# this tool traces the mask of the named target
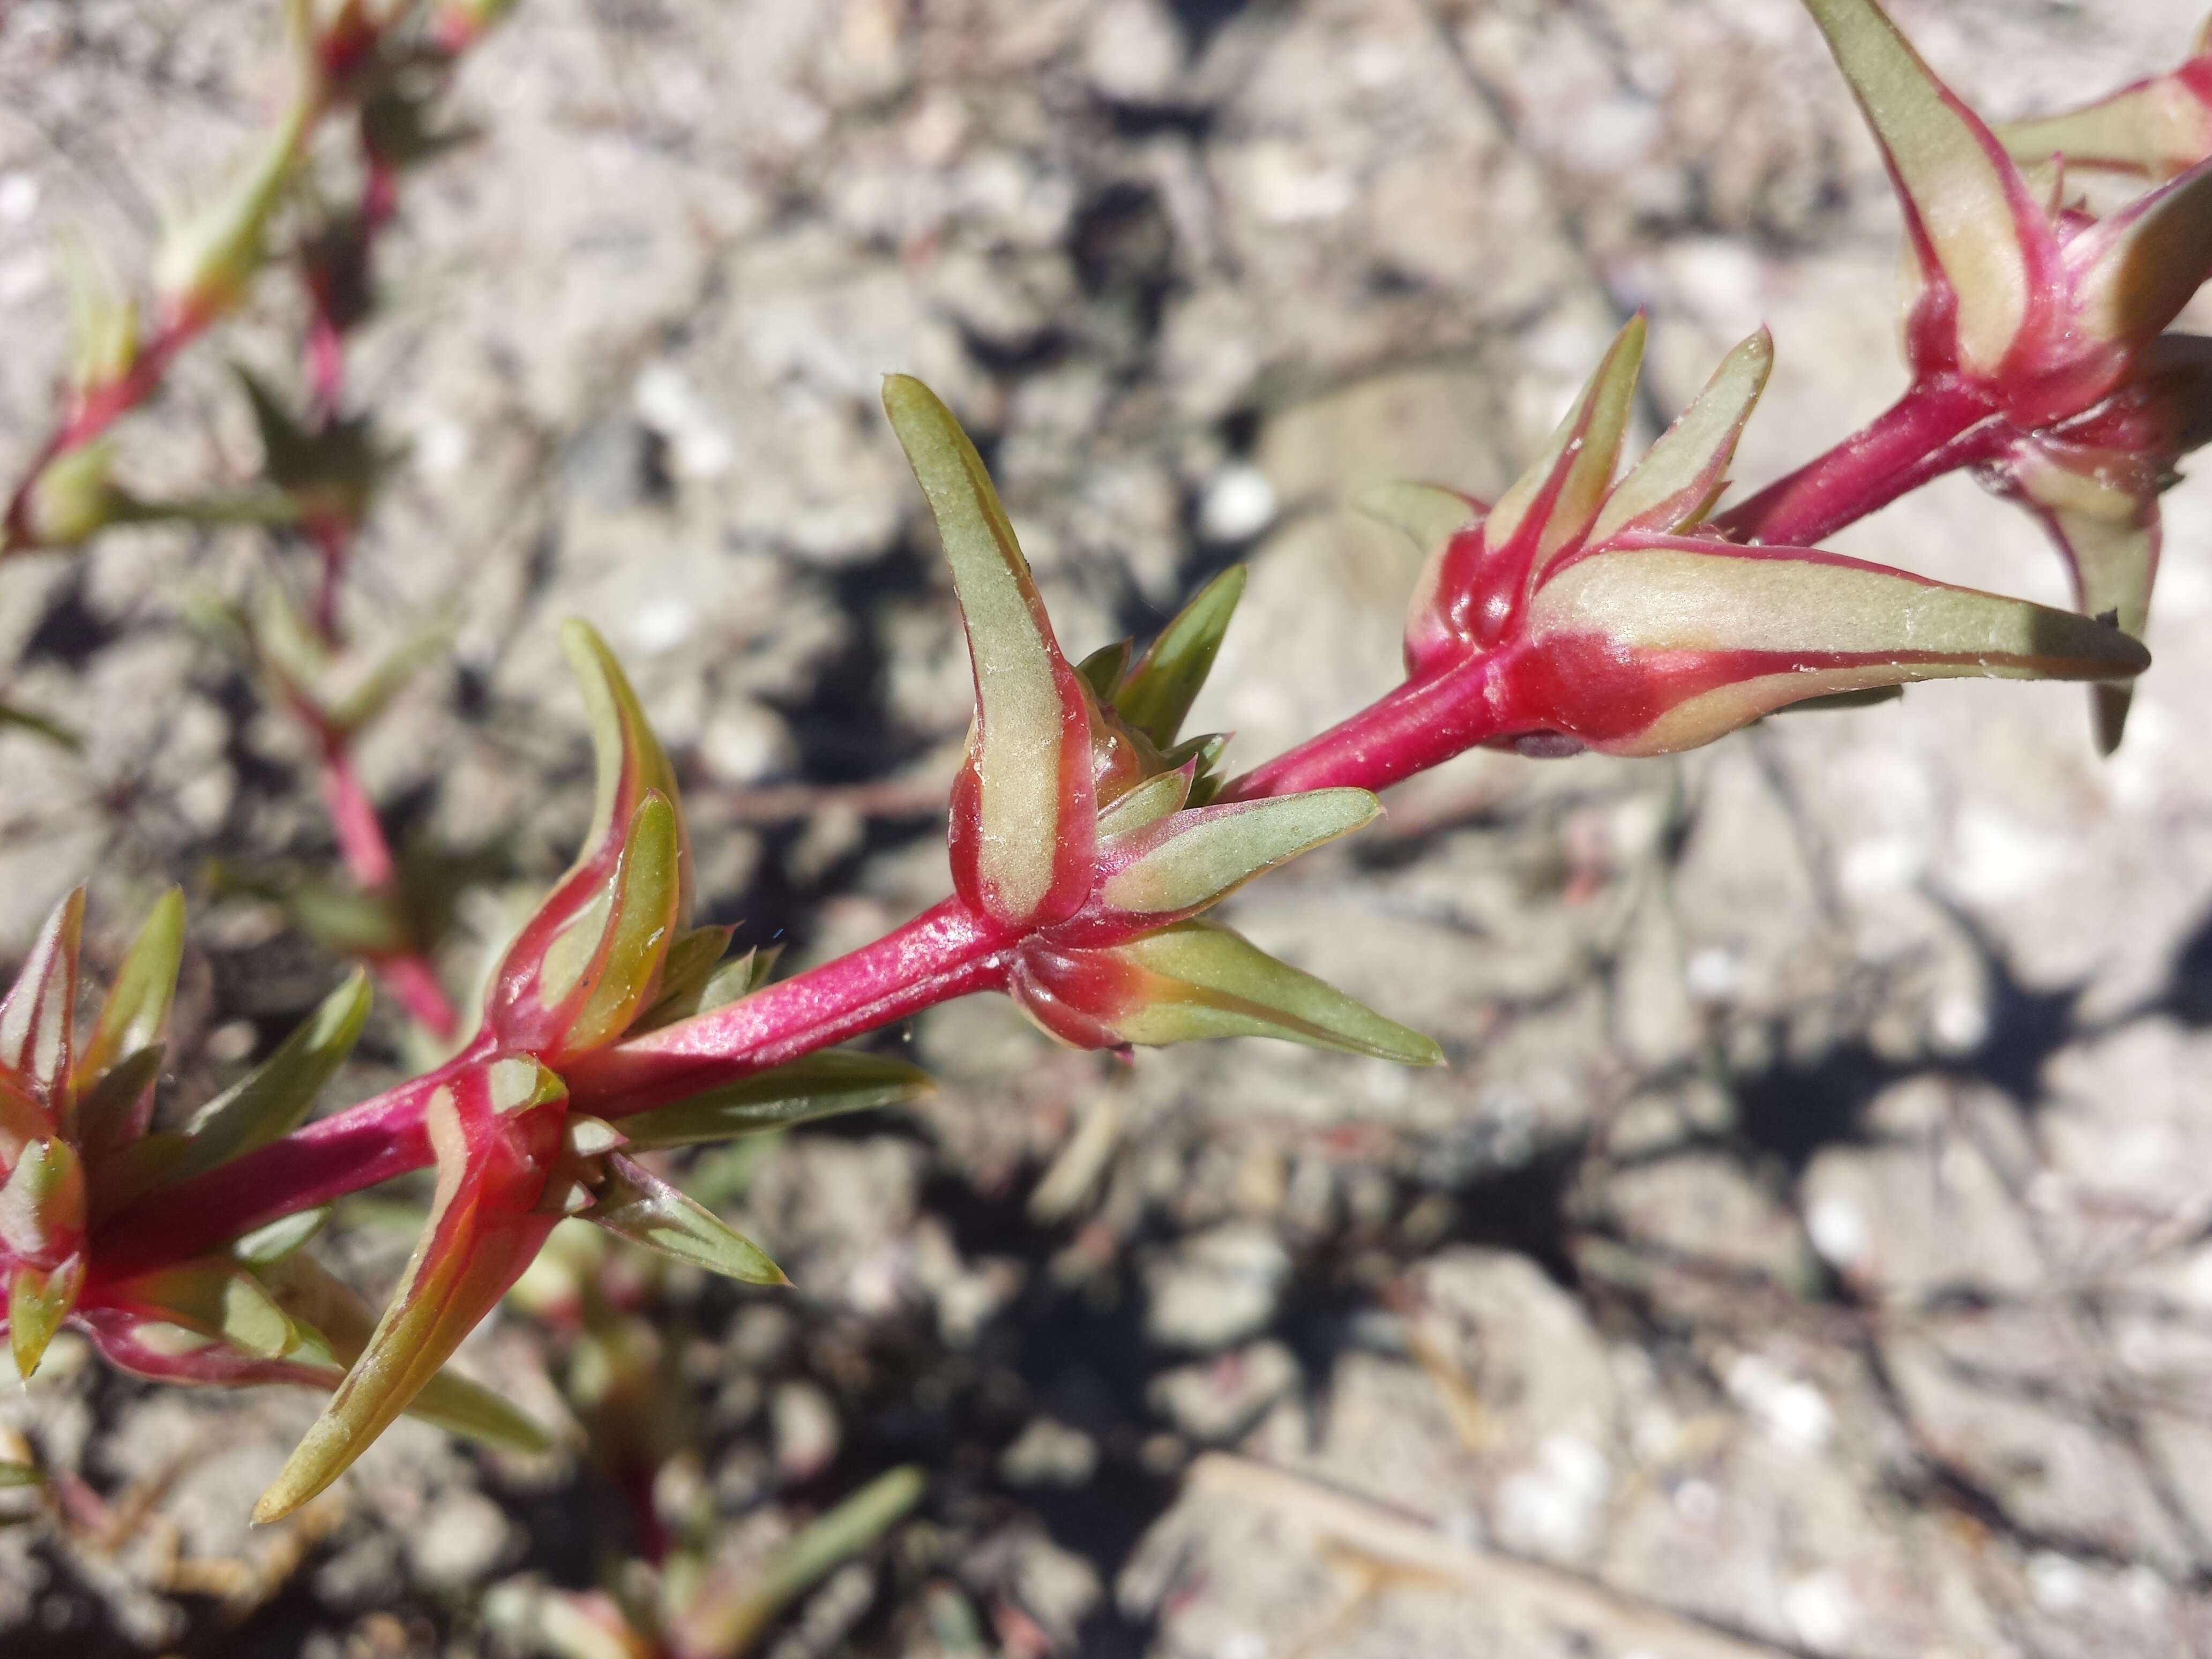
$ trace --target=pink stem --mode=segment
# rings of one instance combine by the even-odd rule
[[[354,767],[344,736],[327,730],[322,735],[321,781],[325,805],[347,870],[357,886],[373,890],[386,887],[396,876],[396,866],[381,824]]]
[[[312,399],[325,422],[336,416],[342,400],[344,374],[342,333],[328,313],[319,311],[310,324],[305,349]]]
[[[1515,734],[1492,692],[1498,682],[1496,659],[1482,656],[1425,682],[1404,684],[1338,725],[1228,783],[1220,794],[1222,801],[1243,800],[1328,787],[1352,787],[1378,792],[1484,742]]]
[[[1947,465],[1941,461],[1954,443],[1994,412],[1986,395],[1954,376],[1917,382],[1890,410],[1811,463],[1715,518],[1713,526],[1736,539],[1773,545],[1810,546],[1888,504],[1952,465],[1967,465],[1975,456],[1964,453]]]
[[[572,1067],[568,1079],[575,1107],[618,1119],[668,1099],[775,1066],[948,1000],[1000,983],[1009,934],[950,899],[864,949],[769,987],[736,1004],[663,1029]],[[190,1181],[150,1194],[102,1231],[95,1253],[103,1277],[119,1278],[191,1258],[265,1223],[428,1165],[432,1154],[423,1120],[428,1100],[456,1068],[489,1057],[489,1041],[481,1038],[439,1070],[308,1125]]]
[[[980,918],[952,898],[866,947],[727,1006],[583,1059],[565,1077],[575,1107],[614,1119],[792,1060],[965,994],[1001,987],[1016,934]],[[425,1166],[431,1159],[422,1118],[426,1103],[453,1066],[489,1057],[489,1038],[479,1038],[445,1068],[308,1126],[194,1180],[149,1195],[102,1232],[98,1271],[110,1277],[185,1260],[273,1219]],[[1956,381],[1923,382],[1858,434],[1723,517],[1722,526],[1747,539],[1797,544],[1815,541],[1942,471],[1985,458],[1986,400]],[[1358,714],[1230,783],[1222,798],[1239,800],[1330,787],[1387,787],[1477,744],[1520,734],[1496,658],[1491,656],[1391,691]],[[324,787],[356,878],[392,866],[380,827],[339,745],[326,744]]]
[[[155,1191],[102,1229],[93,1256],[94,1270],[102,1279],[118,1279],[198,1256],[279,1217],[318,1206],[429,1164],[433,1158],[424,1118],[426,1103],[467,1056],[345,1110],[312,1122],[176,1187]]]
[[[428,960],[418,952],[380,958],[372,964],[379,980],[408,1012],[441,1042],[451,1041],[459,1028],[459,1015]]]
[[[582,1059],[566,1073],[574,1106],[599,1115],[620,1116],[764,1070],[910,1015],[947,999],[993,987],[1004,976],[1003,953],[1018,936],[980,917],[954,897],[864,948],[726,1006]]]
[[[357,886],[371,893],[388,891],[395,883],[398,867],[379,817],[356,770],[343,734],[325,728],[321,731],[321,784],[326,808],[347,871]],[[417,951],[409,951],[374,958],[372,964],[380,981],[397,1000],[440,1041],[450,1041],[459,1029],[459,1015],[428,961]]]

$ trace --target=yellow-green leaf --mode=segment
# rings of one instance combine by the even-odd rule
[[[1599,545],[1626,532],[1672,532],[1686,530],[1702,520],[1722,489],[1741,435],[1766,384],[1774,356],[1771,335],[1764,327],[1730,352],[1691,406],[1610,494],[1592,530],[1590,542]]]
[[[1163,750],[1174,746],[1184,720],[1212,670],[1248,579],[1244,566],[1231,566],[1210,580],[1166,626],[1140,659],[1123,674],[1111,700],[1123,720]]]
[[[943,403],[917,380],[895,374],[884,380],[883,404],[937,522],[967,631],[977,697],[975,734],[969,756],[975,796],[972,850],[976,903],[999,921],[1025,925],[1079,904],[1093,842],[1095,809],[1087,754],[1068,753],[1074,732],[1089,729],[1076,676],[1065,662],[1005,510],[975,447]]]
[[[2032,279],[2024,249],[2027,239],[2047,234],[2021,210],[2028,198],[2016,170],[1980,121],[1943,87],[1874,0],[1805,0],[1890,161],[1914,226],[1958,300],[1957,326],[1961,360],[1972,372],[1992,374],[2000,367],[2027,316]]]
[[[890,1056],[841,1051],[825,1051],[621,1120],[617,1127],[634,1152],[716,1141],[765,1132],[817,1117],[898,1103],[928,1091],[934,1085],[920,1068]]]
[[[617,1152],[605,1155],[605,1176],[594,1202],[580,1215],[630,1242],[744,1283],[781,1285],[788,1282],[780,1268],[756,1245],[731,1229],[714,1214],[641,1164]]]
[[[1380,802],[1367,791],[1343,787],[1287,795],[1176,815],[1158,842],[1105,881],[1099,897],[1111,908],[1139,915],[1182,914],[1212,903],[1252,877],[1372,821],[1381,812]]]
[[[1597,369],[1538,458],[1499,501],[1486,521],[1486,541],[1497,548],[1522,534],[1529,514],[1541,507],[1545,517],[1535,528],[1535,554],[1531,571],[1539,573],[1558,553],[1584,538],[1611,486],[1626,426],[1632,416],[1646,337],[1646,321],[1640,312],[1620,331]]]
[[[168,1173],[172,1181],[189,1179],[288,1133],[305,1119],[319,1093],[351,1052],[368,1014],[372,996],[366,974],[357,968],[266,1060],[232,1087],[201,1108],[186,1126],[187,1146]]]

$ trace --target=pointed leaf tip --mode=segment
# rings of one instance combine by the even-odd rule
[[[620,1152],[606,1154],[605,1180],[591,1206],[581,1215],[628,1241],[743,1283],[785,1285],[790,1281],[767,1255],[701,1204]]]
[[[1698,398],[1609,495],[1589,536],[1593,544],[1601,544],[1626,532],[1674,532],[1688,530],[1702,520],[1725,484],[1726,473],[1744,429],[1766,385],[1774,358],[1771,333],[1763,326],[1725,358]]]
[[[2212,158],[2149,193],[2088,232],[2100,249],[2081,280],[2078,299],[2082,325],[2100,338],[2133,346],[2145,345],[2169,326],[2212,274]]]
[[[1541,512],[1531,574],[1587,534],[1612,483],[1627,425],[1632,416],[1647,337],[1647,319],[1640,311],[1619,331],[1602,361],[1539,457],[1498,501],[1486,524],[1487,544],[1497,549],[1522,534],[1531,514]]]
[[[1887,158],[1917,242],[1925,247],[1956,299],[1958,350],[1969,370],[1987,374],[1998,369],[2027,321],[2033,284],[2027,250],[2050,238],[2014,167],[1983,123],[1942,85],[1874,0],[1805,0]]]
[[[1164,750],[1172,747],[1216,660],[1227,629],[1247,585],[1248,574],[1243,565],[1232,565],[1209,581],[1165,627],[1143,656],[1122,677],[1111,701],[1124,720]]]
[[[976,690],[976,720],[969,759],[955,787],[951,837],[955,882],[965,900],[1002,924],[1030,927],[1071,915],[1089,890],[1097,805],[1090,757],[1090,721],[1080,682],[1061,653],[1003,506],[975,448],[943,403],[917,380],[896,374],[884,382],[883,404],[935,518],[966,629]]]
[[[638,807],[649,792],[659,791],[676,814],[679,861],[679,917],[689,917],[692,899],[690,849],[674,770],[619,662],[601,635],[586,621],[572,617],[561,625],[561,641],[584,696],[594,751],[596,789],[592,823],[571,876],[596,860],[610,858],[629,829]]]
[[[70,1107],[77,969],[85,896],[82,885],[66,895],[50,914],[12,988],[0,1002],[0,1080],[10,1080],[41,1109],[52,1128],[65,1127]]]
[[[27,1381],[38,1369],[54,1334],[74,1307],[85,1279],[86,1262],[82,1253],[72,1255],[49,1271],[26,1263],[17,1266],[10,1280],[8,1298],[9,1329],[11,1355],[19,1376]]]
[[[104,1151],[125,1144],[143,1133],[151,1112],[153,1074],[142,1078],[137,1089],[103,1089],[97,1111],[89,1093],[124,1062],[152,1052],[155,1071],[166,1041],[185,939],[185,908],[182,890],[171,886],[152,907],[117,971],[92,1032],[75,1061],[74,1086],[80,1097],[78,1138],[86,1147]]]
[[[1444,1055],[1431,1040],[1370,1010],[1325,982],[1274,959],[1230,929],[1203,919],[1181,921],[1126,944],[1092,950],[1031,949],[1017,959],[1008,987],[1024,1010],[1050,1034],[1079,1047],[1164,1046],[1186,1041],[1235,1036],[1266,1036],[1418,1066],[1440,1064]]]
[[[324,1412],[301,1440],[253,1511],[258,1522],[290,1513],[332,1483],[429,1383],[459,1345],[491,1309],[534,1256],[559,1216],[543,1208],[548,1169],[562,1148],[563,1113],[536,1107],[551,1103],[536,1071],[495,1075],[495,1067],[478,1066],[459,1072],[429,1099],[424,1117],[439,1179],[430,1215],[390,1303]]]
[[[305,1120],[321,1090],[349,1057],[366,1023],[374,1000],[367,974],[356,968],[260,1066],[200,1109],[185,1127],[186,1144],[167,1176],[173,1182],[196,1176],[289,1132]]]

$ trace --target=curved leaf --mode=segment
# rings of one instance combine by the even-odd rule
[[[1109,700],[1124,721],[1163,751],[1175,745],[1182,726],[1216,662],[1224,636],[1247,585],[1247,569],[1239,564],[1225,569],[1206,584],[1163,629],[1142,657],[1121,676]]]
[[[1646,338],[1646,321],[1640,312],[1622,328],[1583,390],[1537,459],[1498,501],[1486,521],[1485,541],[1495,550],[1529,532],[1534,535],[1533,577],[1559,552],[1582,540],[1589,530],[1613,483],[1626,427],[1632,415]]]
[[[152,907],[117,971],[90,1036],[75,1062],[75,1086],[81,1097],[124,1059],[150,1049],[157,1053],[166,1042],[184,944],[185,908],[182,890],[171,886]],[[104,1102],[96,1122],[89,1102],[80,1102],[78,1133],[81,1144],[94,1149],[121,1145],[143,1133],[151,1109],[150,1076],[143,1088],[120,1099]]]
[[[319,1092],[351,1053],[368,1015],[373,998],[366,973],[357,968],[273,1054],[245,1078],[198,1109],[185,1127],[185,1146],[166,1175],[170,1182],[191,1178],[289,1132],[305,1120]]]
[[[884,380],[883,404],[934,516],[951,570],[969,643],[977,698],[975,734],[954,797],[951,843],[955,881],[964,899],[994,919],[1011,926],[1040,926],[1073,913],[1088,892],[1095,836],[1096,804],[1090,757],[1090,720],[1079,680],[1061,653],[1003,507],[975,447],[945,405],[917,380],[895,375]]]
[[[758,1247],[731,1229],[714,1213],[646,1168],[617,1152],[605,1157],[605,1175],[594,1202],[579,1215],[636,1244],[743,1283],[787,1285],[786,1275]]]
[[[1874,0],[1804,0],[1827,40],[1889,162],[1915,242],[1956,298],[1958,345],[1965,366],[1984,375],[1997,370],[2027,320],[2035,277],[2028,251],[2047,249],[2051,234],[2016,169],[1980,119],[1941,83]]]
[[[50,914],[14,984],[0,1004],[0,1076],[37,1108],[49,1132],[69,1127],[77,970],[84,906],[84,889],[81,886],[66,895]],[[0,1152],[12,1163],[15,1147],[0,1147]]]
[[[1743,431],[1765,386],[1774,358],[1771,336],[1764,326],[1726,357],[1695,401],[1610,494],[1591,532],[1590,542],[1599,545],[1627,531],[1684,532],[1702,520],[1725,484],[1725,474]]]
[[[563,1090],[557,1076],[532,1062],[510,1059],[460,1072],[431,1097],[424,1116],[439,1180],[428,1220],[392,1298],[322,1415],[305,1436],[253,1512],[257,1522],[280,1519],[324,1489],[416,1398],[532,1258],[560,1214],[541,1209],[550,1167],[561,1149]]]
[[[1234,1036],[1267,1036],[1416,1066],[1440,1064],[1443,1054],[1432,1041],[1364,1007],[1320,980],[1276,960],[1226,927],[1205,921],[1186,921],[1127,944],[1096,950],[1024,951],[1013,969],[1009,987],[1026,1011],[1053,1035],[1083,1047],[1163,1046],[1185,1041]]]
[[[1371,821],[1382,811],[1379,801],[1368,791],[1343,788],[1310,792],[1177,813],[1158,826],[1144,852],[1105,879],[1099,898],[1109,908],[1137,915],[1185,914],[1213,903],[1246,880]]]
[[[924,1071],[890,1056],[828,1050],[649,1110],[621,1118],[618,1127],[632,1151],[645,1151],[716,1141],[765,1132],[817,1117],[897,1103],[928,1091],[935,1085]]]

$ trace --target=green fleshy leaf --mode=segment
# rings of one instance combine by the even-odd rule
[[[2080,283],[2080,316],[2083,328],[2095,337],[2137,347],[2146,345],[2166,328],[2212,276],[2212,159],[2152,191],[2084,234],[2100,245]]]
[[[1099,648],[1077,664],[1075,671],[1102,703],[1113,706],[1116,694],[1130,668],[1133,656],[1133,641],[1125,639]]]
[[[726,925],[697,928],[675,937],[662,963],[659,990],[653,1005],[633,1021],[629,1030],[632,1035],[656,1029],[701,1012],[708,985],[715,977],[735,928]]]
[[[167,1050],[158,1045],[131,1052],[112,1064],[76,1104],[77,1132],[81,1142],[88,1147],[117,1151],[133,1139],[140,1108],[158,1080]]]
[[[1540,648],[1554,637],[1603,638],[1611,652],[1658,657],[1684,652],[1754,653],[1769,665],[1659,709],[1641,730],[1585,736],[1592,747],[1625,756],[1672,752],[1711,741],[1785,705],[1818,696],[1952,677],[2121,680],[2140,672],[2150,660],[2142,644],[2100,621],[2012,599],[1936,583],[1895,570],[1786,549],[1745,549],[1718,543],[1680,543],[1653,548],[1602,550],[1577,560],[1541,587],[1529,612],[1529,639]]]
[[[375,1312],[354,1290],[305,1254],[287,1254],[255,1265],[253,1271],[275,1301],[298,1326],[313,1332],[338,1366],[349,1366],[359,1358],[376,1326]],[[499,1395],[447,1370],[429,1379],[407,1407],[407,1414],[465,1438],[510,1452],[533,1455],[550,1449],[554,1441],[546,1429]]]
[[[0,1075],[38,1108],[50,1131],[65,1126],[70,1115],[77,969],[84,906],[84,889],[80,886],[66,895],[50,914],[17,977],[0,1005]],[[0,1153],[12,1154],[13,1148],[0,1147]]]
[[[2050,116],[1998,126],[1995,131],[2014,160],[2024,168],[2048,163],[2053,155],[2063,155],[2069,168],[2110,170],[2161,179],[2177,177],[2212,153],[2212,99],[2178,73],[2137,83],[2085,106]]]
[[[254,1273],[228,1258],[206,1258],[137,1277],[113,1288],[112,1299],[133,1310],[224,1341],[240,1351],[262,1359],[281,1358],[299,1346],[300,1336],[290,1320]]]
[[[1141,659],[1124,675],[1112,702],[1124,721],[1164,750],[1175,745],[1181,728],[1215,663],[1226,630],[1246,586],[1247,573],[1243,566],[1231,566],[1206,584],[1170,623]]]
[[[1089,877],[1096,807],[1088,755],[1066,752],[1074,732],[1088,730],[1090,714],[1080,702],[1081,681],[1067,668],[1005,509],[975,447],[945,405],[918,380],[893,374],[884,382],[883,404],[936,520],[966,629],[976,690],[976,720],[965,777],[972,777],[972,823],[956,809],[953,848],[956,884],[986,913],[1003,922],[1025,925],[1063,917],[1079,904]]]
[[[688,921],[692,902],[691,859],[674,771],[618,661],[597,632],[581,620],[571,619],[562,625],[561,640],[584,697],[594,749],[596,786],[593,819],[574,872],[601,855],[617,838],[625,836],[647,793],[659,791],[675,813],[678,856],[678,927]]]
[[[786,1606],[841,1564],[870,1547],[915,1508],[927,1491],[927,1480],[921,1469],[909,1466],[890,1470],[810,1525],[771,1557],[764,1571],[713,1575],[680,1607],[666,1634],[674,1651],[700,1654],[746,1653]]]
[[[9,1285],[8,1308],[11,1353],[19,1376],[27,1381],[36,1371],[54,1334],[74,1306],[85,1279],[86,1261],[82,1253],[71,1255],[50,1272],[27,1264],[17,1267]]]
[[[1888,159],[1911,218],[1957,299],[1956,325],[1961,357],[1970,373],[1990,374],[1998,370],[2027,317],[2033,280],[2025,249],[2036,241],[2049,241],[2047,228],[2027,216],[2029,204],[2020,176],[1976,116],[1952,97],[1874,0],[1805,0]]]
[[[617,1152],[606,1155],[605,1181],[593,1204],[580,1212],[581,1217],[630,1242],[741,1282],[769,1285],[788,1284],[782,1272],[759,1248],[734,1231],[709,1211],[641,1165]]]
[[[439,1180],[430,1214],[392,1299],[330,1401],[254,1508],[256,1522],[271,1522],[295,1510],[333,1482],[418,1395],[526,1267],[558,1216],[543,1210],[545,1164],[558,1151],[564,1089],[556,1075],[528,1060],[506,1060],[457,1073],[428,1100],[424,1116]],[[525,1067],[537,1080],[517,1084],[501,1074]]]
[[[1188,738],[1163,755],[1163,763],[1171,770],[1190,766],[1194,774],[1184,805],[1192,809],[1212,805],[1225,780],[1220,766],[1231,737],[1226,733],[1208,733]]]
[[[1521,534],[1529,514],[1551,495],[1542,523],[1534,528],[1536,545],[1531,566],[1533,580],[1554,556],[1581,539],[1589,531],[1609,491],[1634,401],[1646,337],[1646,321],[1640,313],[1621,330],[1593,375],[1537,459],[1500,499],[1486,520],[1485,536],[1491,547],[1500,547]]]
[[[632,1626],[608,1598],[598,1592],[581,1593],[561,1589],[532,1577],[514,1577],[491,1586],[483,1594],[482,1615],[485,1626],[520,1653],[547,1656],[549,1659],[649,1659],[660,1650],[646,1634]]]
[[[903,1060],[868,1054],[830,1050],[620,1120],[617,1126],[634,1152],[703,1143],[759,1133],[820,1116],[898,1103],[927,1091],[934,1085],[925,1073]]]
[[[1129,1042],[1153,1046],[1199,1038],[1260,1035],[1420,1066],[1442,1063],[1442,1051],[1429,1039],[1368,1009],[1318,979],[1280,963],[1229,929],[1203,921],[1186,921],[1107,952],[1139,970],[1154,987],[1146,1001],[1116,1022],[1120,1036]]]
[[[354,733],[370,725],[422,669],[441,655],[449,648],[459,618],[444,614],[415,629],[384,653],[352,688],[330,703],[325,712],[331,725],[340,732]]]
[[[93,1084],[121,1057],[165,1043],[182,954],[186,910],[181,888],[171,887],[153,906],[116,973],[92,1033],[76,1060],[76,1082],[80,1091]]]
[[[306,1118],[319,1092],[351,1052],[367,1018],[372,1000],[367,974],[356,969],[260,1066],[195,1113],[185,1132],[189,1143],[169,1174],[171,1181],[187,1180],[289,1132]]]
[[[81,235],[69,234],[63,240],[60,262],[63,281],[70,294],[74,349],[70,377],[71,390],[81,395],[115,385],[127,375],[137,360],[140,343],[138,309],[131,296],[118,289],[109,271]]]
[[[1726,472],[1745,427],[1762,393],[1772,366],[1771,336],[1763,328],[1729,353],[1695,401],[1612,492],[1591,531],[1590,542],[1601,544],[1627,530],[1664,533],[1685,531],[1701,520],[1724,485]]]
[[[166,308],[201,321],[234,306],[263,258],[266,222],[302,156],[306,135],[317,109],[313,99],[297,97],[277,127],[262,137],[254,151],[206,204],[169,226],[155,256],[154,274],[156,291]]]
[[[1139,915],[1184,914],[1212,903],[1260,873],[1370,822],[1381,812],[1380,802],[1369,792],[1346,788],[1294,794],[1179,815],[1170,822],[1165,838],[1105,881],[1099,896],[1111,908]]]
[[[1193,779],[1188,772],[1180,768],[1157,775],[1133,787],[1108,805],[1099,814],[1099,832],[1102,841],[1121,841],[1182,810],[1188,799]]]
[[[1481,525],[1486,512],[1481,503],[1459,491],[1439,486],[1412,482],[1397,482],[1375,487],[1363,492],[1352,504],[1359,513],[1400,532],[1427,562],[1437,558],[1454,538]]]
[[[35,1466],[0,1460],[0,1490],[37,1486],[44,1484],[44,1474]]]
[[[212,861],[204,872],[208,887],[216,896],[246,896],[277,906],[292,925],[334,954],[353,957],[375,957],[405,953],[416,945],[409,921],[389,895],[364,891],[352,884],[296,871],[256,872],[220,861]]]
[[[636,811],[620,862],[612,878],[611,925],[592,962],[592,983],[562,1040],[562,1053],[587,1052],[618,1037],[657,992],[662,963],[678,922],[683,860],[679,826],[673,805],[657,791],[647,795]],[[557,955],[572,935],[564,934],[547,950],[545,975],[550,1000],[557,1000],[564,993],[554,988]]]
[[[0,1244],[16,1256],[48,1260],[76,1246],[86,1226],[86,1191],[83,1164],[73,1144],[52,1136],[30,1142],[21,1151],[4,1182],[0,1182]]]

